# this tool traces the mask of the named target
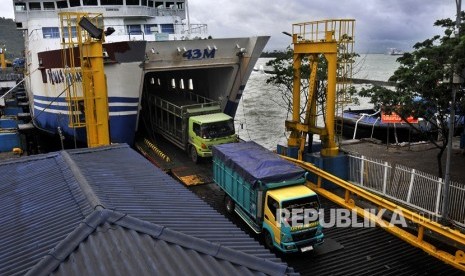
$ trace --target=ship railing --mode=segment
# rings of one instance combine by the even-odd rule
[[[444,186],[444,181],[439,177],[414,169],[399,164],[393,165],[387,162],[352,153],[349,156],[349,181],[354,184],[376,193],[381,196],[392,200],[400,204],[416,210],[421,214],[427,216],[430,220],[439,221],[442,217],[442,198]],[[461,227],[465,227],[465,184],[457,182],[451,182],[450,187],[450,192],[449,219]]]
[[[375,116],[381,111],[378,111],[372,114],[362,113],[360,118],[356,121],[353,135],[353,139],[356,139],[357,128],[358,126],[359,121],[360,121],[365,117],[370,117]],[[373,135],[375,125],[378,121],[378,117],[375,122],[374,122],[372,126],[372,129],[371,138]]]
[[[187,40],[195,37],[202,38],[206,38],[208,34],[208,28],[206,24],[195,24],[191,25],[191,32],[188,32],[187,25],[183,24],[174,24],[174,33],[152,32],[154,31],[147,32],[143,30],[137,31],[128,31],[121,25],[106,25],[106,27],[113,27],[117,32],[108,38],[108,41],[119,41],[128,39],[129,40],[138,40],[136,41],[145,40],[149,41],[180,40]]]
[[[114,6],[88,6],[70,7],[65,10],[72,12],[82,12],[103,13],[107,17],[115,17],[138,16],[145,16],[149,17],[158,16],[177,16],[184,20],[185,16],[185,10],[183,9],[157,8],[141,6],[123,6],[118,5]],[[37,9],[21,10],[16,10],[15,12],[16,20],[30,18],[28,19],[43,18],[53,18],[57,17],[57,13],[61,11],[61,9],[45,9],[35,8]]]
[[[208,25],[206,24],[190,24],[190,34],[195,34],[204,35],[208,34]],[[189,32],[188,31],[188,30],[184,30],[183,33]],[[180,25],[179,23],[178,25]],[[184,26],[183,24],[182,26]]]

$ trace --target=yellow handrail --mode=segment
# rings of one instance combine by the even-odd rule
[[[465,272],[465,252],[457,248],[465,248],[465,235],[461,232],[440,224],[402,207],[388,200],[382,198],[368,191],[354,185],[314,166],[313,164],[291,158],[282,155],[281,157],[294,163],[317,176],[317,184],[307,181],[307,185],[318,194],[323,196],[343,207],[356,211],[358,215],[366,218],[380,226],[385,230],[406,241],[416,247],[420,248],[429,254]],[[425,229],[430,231],[441,237],[448,239],[457,249],[454,255],[438,249],[430,243],[426,242],[423,238]],[[385,210],[392,212],[399,216],[401,216],[417,225],[417,235],[391,224],[386,220],[382,216]],[[356,205],[356,201],[350,196],[355,193],[359,198],[376,206],[380,209],[377,214],[371,213]],[[328,181],[346,190],[343,198],[323,188],[321,184],[323,179]]]

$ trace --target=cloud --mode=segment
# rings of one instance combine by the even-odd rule
[[[1,6],[0,13],[0,17],[11,18],[15,17],[14,16],[13,4],[13,0],[0,0],[0,8]]]
[[[433,27],[434,22],[438,19],[455,16],[455,1],[426,0],[422,1],[412,0],[393,0],[389,1],[373,0],[358,0],[336,1],[314,0],[315,1],[297,0],[290,1],[256,0],[252,1],[242,0],[231,1],[198,0],[189,2],[192,17],[197,23],[206,22],[209,26],[209,30],[214,37],[227,37],[257,35],[272,35],[266,49],[284,49],[292,40],[280,33],[284,31],[291,31],[293,23],[336,18],[352,18],[356,20],[356,50],[363,52],[384,52],[386,48],[393,47],[409,50],[416,42],[421,41],[441,32],[439,28]]]
[[[291,32],[292,24],[324,19],[352,18],[356,20],[356,52],[382,52],[391,47],[394,47],[409,51],[415,43],[431,37],[436,34],[441,34],[441,29],[432,26],[437,19],[455,18],[455,0],[392,0],[388,1],[384,0],[311,0],[251,0],[192,0],[188,2],[190,13],[191,23],[206,23],[213,37],[234,37],[264,35],[270,35],[271,37],[266,50],[283,49],[291,43],[291,38],[282,34],[282,30]],[[0,17],[13,18],[13,0],[0,0]]]

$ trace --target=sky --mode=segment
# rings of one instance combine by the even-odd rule
[[[432,26],[437,19],[450,18],[455,18],[456,10],[455,0],[331,0],[233,0],[188,0],[191,23],[207,23],[210,34],[215,38],[266,35],[272,36],[265,49],[269,51],[276,50],[282,50],[291,44],[291,38],[283,34],[283,31],[292,32],[292,24],[327,19],[355,19],[355,50],[359,53],[381,53],[386,52],[387,48],[397,48],[404,51],[409,51],[416,42],[420,42],[437,34],[442,34],[442,29]],[[12,0],[0,0],[0,17],[14,18]]]

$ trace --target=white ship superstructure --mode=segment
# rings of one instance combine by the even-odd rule
[[[188,23],[187,1],[109,0],[68,0],[52,1],[14,0],[15,20],[18,28],[24,31],[25,44],[26,69],[30,74],[26,82],[26,87],[29,94],[35,124],[41,128],[56,132],[59,127],[66,134],[85,141],[85,134],[83,129],[68,128],[68,110],[64,91],[66,87],[66,77],[79,83],[80,75],[65,76],[62,57],[61,41],[67,34],[61,33],[58,13],[62,11],[98,13],[103,14],[105,28],[111,27],[115,29],[114,33],[106,37],[103,47],[109,102],[111,141],[132,144],[138,125],[139,112],[149,112],[141,109],[142,94],[149,92],[150,84],[155,82],[173,91],[186,90],[221,102],[225,113],[234,116],[240,98],[255,63],[269,38],[265,36],[240,38],[208,39],[207,25]]]

